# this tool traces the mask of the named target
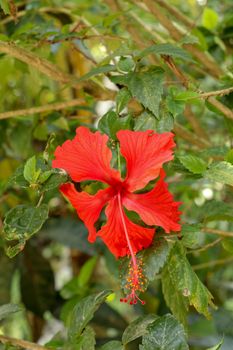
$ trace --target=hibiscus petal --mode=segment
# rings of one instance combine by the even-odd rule
[[[101,237],[108,248],[116,257],[120,257],[131,254],[127,242],[122,220],[120,213],[119,203],[116,195],[110,201],[108,205],[105,210],[107,218],[107,222],[100,230],[97,235]],[[148,247],[152,242],[155,231],[154,229],[145,228],[135,224],[128,219],[123,211],[123,215],[132,249],[135,254],[142,249]]]
[[[80,218],[85,224],[88,229],[89,233],[88,239],[90,242],[94,242],[96,238],[96,230],[94,225],[98,219],[100,215],[101,211],[106,203],[111,199],[115,191],[110,187],[106,189],[98,191],[95,195],[91,195],[85,192],[78,192],[75,188],[74,184],[68,183],[64,184],[60,187],[60,191],[64,194],[64,196],[68,198],[72,205],[76,210]]]
[[[128,189],[131,192],[141,189],[146,186],[147,183],[158,176],[163,163],[173,159],[172,150],[175,146],[172,133],[168,132],[161,134],[153,133],[155,132],[149,130],[144,132],[136,131],[122,130],[117,133],[117,136],[120,142],[120,151],[125,158],[127,163],[127,172],[126,181]]]
[[[118,171],[110,167],[110,163],[112,156],[111,150],[107,147],[108,136],[102,135],[98,132],[92,133],[87,127],[79,127],[76,131],[76,135],[74,139],[65,141],[62,146],[58,146],[55,152],[55,160],[53,160],[52,165],[55,168],[62,168],[69,174],[73,181],[78,182],[88,180],[95,180],[104,182],[112,185],[121,179]]]
[[[180,231],[181,227],[179,223],[180,216],[181,212],[178,211],[178,208],[181,203],[179,202],[174,202],[172,194],[167,189],[168,185],[164,181],[165,174],[164,170],[161,170],[160,177],[153,190],[144,194],[140,194],[128,193],[123,197],[123,205],[129,210],[137,212],[140,216],[143,221],[148,225],[155,225],[163,227],[163,228],[167,234],[171,231]]]

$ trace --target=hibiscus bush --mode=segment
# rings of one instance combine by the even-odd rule
[[[24,349],[39,350],[58,349],[81,350],[233,350],[233,210],[232,197],[233,175],[233,79],[232,70],[233,20],[231,0],[190,0],[185,2],[180,0],[72,0],[68,1],[54,0],[0,0],[0,291],[0,349]]]

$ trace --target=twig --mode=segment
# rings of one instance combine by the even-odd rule
[[[193,270],[198,270],[207,268],[216,266],[225,264],[233,262],[233,257],[231,257],[224,259],[220,259],[212,261],[209,261],[209,262],[196,265],[192,265]]]
[[[56,110],[61,110],[67,108],[82,105],[80,106],[84,106],[85,101],[82,99],[75,99],[65,102],[52,103],[47,105],[25,109],[22,109],[13,111],[9,111],[0,113],[0,120],[3,119],[7,119],[12,117],[25,116],[40,113],[52,111]]]
[[[187,254],[194,254],[202,252],[208,250],[210,248],[211,248],[216,245],[220,242],[221,242],[222,238],[219,238],[214,241],[198,249],[193,249],[188,251]]]
[[[30,350],[49,350],[49,349],[45,347],[38,344],[23,340],[10,337],[6,336],[0,335],[0,342],[3,344],[8,344]]]
[[[207,140],[203,139],[199,136],[197,136],[188,130],[178,123],[176,122],[173,129],[176,134],[181,138],[188,142],[192,143],[193,144],[199,148],[202,149],[209,147],[209,143]]]
[[[162,25],[166,29],[174,40],[177,41],[181,40],[184,34],[179,30],[161,10],[161,9],[156,3],[156,1],[148,0],[144,0],[142,3],[137,0],[129,0],[133,3],[143,9],[146,10],[154,15]],[[206,69],[213,77],[218,78],[224,73],[211,56],[201,51],[195,46],[190,44],[187,44],[183,46],[195,57],[199,60]]]
[[[225,89],[219,90],[208,92],[200,93],[199,96],[200,97],[205,99],[210,97],[213,96],[222,96],[230,94],[232,91],[233,93],[233,87],[229,87],[231,88],[227,88]]]
[[[201,231],[207,232],[205,233],[215,234],[225,237],[233,237],[233,232],[221,231],[223,230],[208,228],[209,227],[205,227],[201,229],[203,230]]]

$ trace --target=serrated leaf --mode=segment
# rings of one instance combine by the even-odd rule
[[[124,345],[146,334],[147,334],[147,329],[148,325],[155,321],[158,317],[159,316],[153,315],[152,314],[150,315],[142,316],[138,318],[129,324],[129,325],[125,330],[122,337],[122,341]]]
[[[48,206],[45,204],[43,204],[39,207],[33,207],[26,205],[20,205],[12,209],[6,214],[4,222],[4,238],[7,240],[16,240],[24,242],[28,239],[35,233],[40,230],[40,229],[48,217]]]
[[[18,306],[20,305],[14,304],[7,304],[0,306],[0,321],[8,317],[8,316],[21,310],[22,309]]]
[[[99,350],[125,350],[121,342],[116,340],[112,340],[114,341],[111,341],[103,345]]]
[[[201,230],[201,225],[199,224],[184,224],[183,223],[181,232],[182,238],[182,242],[185,247],[192,249],[196,248],[200,246],[201,246],[204,241],[204,235],[202,231]]]
[[[181,292],[188,300],[190,305],[194,306],[198,312],[203,314],[209,319],[210,315],[208,307],[210,306],[214,307],[213,300],[212,302],[213,297],[208,290],[199,279],[195,272],[193,270],[186,257],[184,248],[180,242],[177,242],[171,250],[169,259],[166,265],[167,270],[174,285],[177,291]]]
[[[24,167],[24,177],[30,184],[34,184],[36,183],[41,171],[41,169],[36,170],[36,157],[34,156],[27,160],[27,161]]]
[[[83,330],[89,322],[93,317],[95,312],[111,293],[112,292],[107,290],[96,294],[90,295],[79,302],[75,307],[72,313],[70,320],[70,324],[68,330],[68,336],[70,341],[74,341],[79,337]]]
[[[216,182],[218,182],[229,185],[233,186],[233,165],[225,161],[220,162],[211,164],[209,168],[205,173],[205,177]]]
[[[82,334],[75,340],[75,343],[70,342],[72,343],[67,342],[67,344],[65,344],[65,348],[72,350],[95,350],[95,343],[96,345],[95,336],[95,332],[92,327],[88,326],[84,329],[84,330]]]
[[[183,327],[172,315],[168,314],[155,320],[152,324],[148,326],[148,334],[142,337],[142,345],[140,345],[140,350],[188,350],[189,348],[187,342],[187,338]]]
[[[183,156],[178,156],[178,157],[180,161],[184,166],[187,169],[191,172],[195,174],[203,174],[205,171],[207,167],[207,165],[204,160],[196,156],[190,155],[185,155]]]
[[[152,53],[155,54],[170,56],[183,59],[188,61],[192,61],[192,58],[188,52],[181,48],[172,44],[157,44],[149,47],[142,51],[138,56],[138,58],[141,58],[146,56],[147,55]]]
[[[106,134],[115,140],[117,139],[116,134],[119,130],[122,130],[131,129],[131,123],[132,119],[131,115],[129,115],[125,117],[120,117],[113,111],[109,111],[101,118],[98,124],[98,129],[102,132]]]
[[[150,113],[149,113],[146,111],[145,111],[136,118],[135,119],[134,126],[134,130],[137,131],[155,130],[156,130],[157,122],[156,118]]]
[[[24,173],[24,165],[20,165],[10,177],[7,184],[8,187],[17,186],[24,188],[26,188],[30,185],[29,184],[27,180],[25,180]]]
[[[124,73],[132,71],[135,67],[135,63],[133,59],[131,58],[133,57],[121,57],[118,63],[117,62],[117,67],[120,72],[124,72]]]
[[[188,308],[189,306],[187,298],[183,296],[181,292],[177,290],[173,280],[171,278],[166,265],[162,272],[162,289],[164,298],[167,305],[170,309],[179,322],[181,322],[186,328],[187,324],[187,318]]]
[[[127,88],[123,88],[119,90],[116,97],[116,109],[118,114],[120,114],[122,111],[124,109],[131,98],[131,95],[128,89]]]

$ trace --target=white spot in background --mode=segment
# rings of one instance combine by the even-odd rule
[[[196,0],[199,5],[201,6],[205,6],[207,4],[207,0]]]
[[[202,190],[202,194],[205,198],[205,199],[209,200],[212,199],[214,194],[212,189],[210,188],[206,188]]]

